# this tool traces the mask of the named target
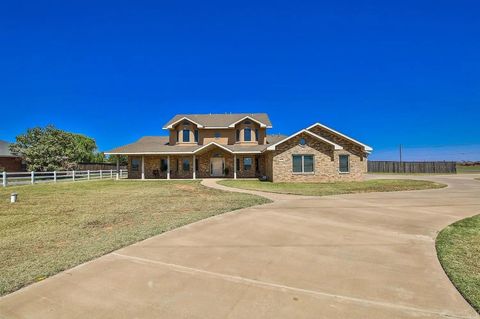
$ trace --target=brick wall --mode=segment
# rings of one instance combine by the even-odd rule
[[[22,159],[18,157],[0,157],[0,165],[1,171],[3,170],[9,172],[19,172],[23,171],[22,166]]]
[[[276,182],[315,182],[344,181],[361,180],[366,170],[366,160],[358,155],[347,150],[339,150],[335,151],[331,145],[325,142],[319,140],[305,133],[303,133],[277,146],[276,150],[271,152],[272,172],[267,169],[267,175],[270,180]],[[314,155],[314,173],[293,173],[293,154]],[[339,173],[339,155],[349,155],[350,173]],[[300,138],[305,138],[306,145],[300,145]],[[271,159],[267,157],[267,163]]]

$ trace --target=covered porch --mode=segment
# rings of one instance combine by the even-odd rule
[[[207,147],[201,148],[193,152],[185,153],[157,154],[134,154],[128,155],[128,176],[132,179],[186,179],[209,178],[253,178],[265,175],[265,160],[263,154],[257,153],[237,153],[230,150],[219,145],[207,145]]]

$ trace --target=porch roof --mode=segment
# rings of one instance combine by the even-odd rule
[[[272,143],[284,137],[283,135],[272,135],[271,137],[267,136],[267,144],[261,145],[254,144],[250,145],[223,145],[213,142],[203,145],[169,145],[169,140],[168,136],[151,136],[143,137],[136,142],[119,147],[106,152],[104,154],[115,155],[145,155],[166,154],[164,155],[173,154],[195,154],[207,148],[217,147],[233,154],[251,153],[261,153]]]

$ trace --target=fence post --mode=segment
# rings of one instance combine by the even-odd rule
[[[110,178],[113,179],[113,170],[110,170]]]
[[[35,178],[34,171],[31,171],[31,184],[34,184],[35,182]]]
[[[103,171],[101,170],[99,170],[99,178],[102,179],[103,177]]]
[[[3,175],[2,178],[2,183],[3,187],[6,187],[7,185],[7,175],[5,171],[1,174]]]
[[[87,170],[87,180],[90,180],[90,170]]]
[[[72,173],[72,181],[75,181],[75,170],[73,170]]]
[[[54,171],[53,174],[54,181],[56,184],[57,180],[57,171]]]

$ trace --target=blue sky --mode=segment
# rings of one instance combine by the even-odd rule
[[[29,127],[51,124],[63,129],[85,134],[95,138],[100,149],[105,150],[134,141],[142,136],[166,134],[160,127],[176,113],[268,112],[273,123],[272,133],[292,133],[315,122],[321,122],[374,147],[373,159],[389,159],[394,156],[398,144],[403,144],[406,152],[415,149],[411,159],[421,159],[438,154],[438,158],[479,159],[480,79],[480,3],[476,1],[283,1],[191,1],[12,1],[0,3],[0,139],[11,141]]]

